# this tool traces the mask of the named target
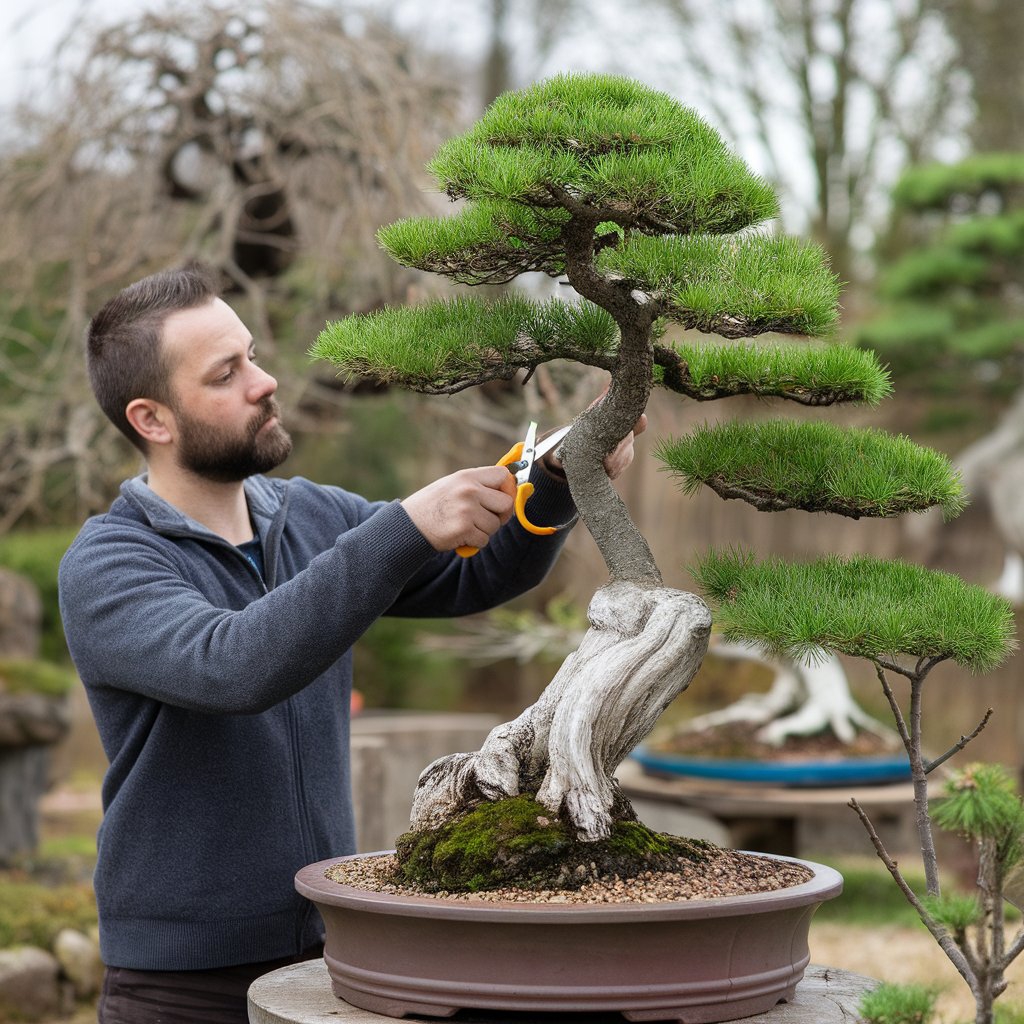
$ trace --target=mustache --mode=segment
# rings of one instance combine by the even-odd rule
[[[277,417],[280,422],[281,414],[280,407],[276,400],[273,396],[267,396],[259,402],[259,411],[253,418],[249,425],[249,434],[253,439],[259,431],[271,418]]]

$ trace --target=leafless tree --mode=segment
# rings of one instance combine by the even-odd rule
[[[79,341],[90,313],[117,288],[146,273],[195,256],[214,262],[282,382],[285,403],[297,409],[319,409],[331,386],[306,369],[305,349],[327,317],[406,297],[406,274],[378,254],[373,232],[400,211],[424,207],[422,164],[454,117],[456,92],[449,74],[419,58],[409,43],[366,16],[276,0],[240,6],[179,5],[96,30],[82,20],[68,31],[75,44],[57,50],[55,96],[27,103],[15,112],[13,139],[0,163],[0,269],[0,531],[25,518],[44,519],[55,506],[75,516],[103,506],[130,463],[130,451],[103,420],[87,392]]]
[[[845,281],[858,277],[858,251],[864,252],[886,220],[888,191],[903,166],[935,155],[936,147],[960,135],[966,115],[966,77],[957,73],[956,52],[944,20],[926,0],[649,0],[672,16],[683,58],[681,65],[695,72],[698,95],[687,100],[706,111],[735,140],[749,160],[778,185],[792,212],[795,204]]]

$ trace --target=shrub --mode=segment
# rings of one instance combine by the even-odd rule
[[[932,988],[921,985],[901,985],[886,983],[881,985],[863,998],[858,1011],[869,1024],[927,1024],[932,1020],[937,993]]]

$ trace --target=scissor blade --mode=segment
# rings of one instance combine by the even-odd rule
[[[530,422],[523,444],[520,460],[508,467],[513,471],[518,486],[526,483],[529,479],[532,467],[536,457],[536,442],[537,422]]]
[[[534,458],[536,459],[541,457],[554,448],[562,441],[572,428],[570,424],[557,430],[536,444],[534,451]]]

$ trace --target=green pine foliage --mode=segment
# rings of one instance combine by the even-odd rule
[[[576,200],[604,211],[606,220],[654,233],[693,232],[731,233],[775,216],[779,208],[772,189],[727,149],[717,132],[691,110],[664,94],[623,77],[568,73],[498,97],[469,132],[444,144],[428,167],[448,195],[475,201],[497,200],[545,208],[560,205],[552,190],[564,190]]]
[[[822,650],[871,659],[913,658],[950,659],[975,672],[988,671],[1002,662],[1015,647],[1013,613],[1009,602],[956,576],[893,560],[882,560],[866,556],[830,556],[810,561],[788,563],[776,558],[758,561],[747,552],[711,550],[690,570],[703,592],[716,606],[716,621],[726,639],[750,643],[774,655],[802,659],[819,655]]]
[[[933,819],[940,827],[966,836],[973,840],[992,840],[1003,846],[1008,843],[1006,861],[1011,864],[1020,858],[1020,839],[1024,832],[1024,808],[1013,781],[1001,764],[971,764],[947,780],[944,787],[944,796],[933,808]]]
[[[981,154],[952,165],[933,164],[909,169],[893,191],[897,207],[913,217],[912,245],[881,274],[880,296],[886,305],[857,334],[857,344],[876,349],[889,362],[895,375],[916,388],[970,399],[971,392],[998,398],[1019,375],[1019,361],[1024,349],[1024,323],[1020,315],[1020,296],[1024,281],[1024,210],[1020,201],[1024,193],[1024,154]]]
[[[669,316],[689,328],[730,337],[745,337],[771,331],[812,335],[830,334],[837,324],[839,284],[819,246],[788,237],[752,234],[737,238],[724,238],[698,233],[687,237],[655,238],[633,236],[623,246],[603,250],[598,260],[601,269],[623,275],[638,287],[661,298],[669,304]]]
[[[359,376],[428,393],[444,393],[495,378],[508,378],[518,369],[563,356],[603,365],[616,344],[617,328],[609,314],[590,303],[571,304],[553,300],[541,304],[512,294],[490,302],[464,297],[411,307],[389,308],[327,324],[310,352],[312,356],[331,360],[342,374]]]
[[[987,261],[981,256],[964,251],[952,245],[931,247],[910,253],[886,272],[881,293],[888,298],[908,298],[927,299],[943,295],[949,288],[960,288],[971,289],[981,287],[985,282],[988,271]]]
[[[808,404],[831,404],[835,402],[852,402],[876,405],[891,394],[891,378],[872,352],[840,344],[814,345],[805,343],[717,344],[696,344],[683,341],[671,347],[684,367],[685,388],[678,386],[669,373],[660,375],[659,383],[699,399],[716,399],[732,394],[750,394],[805,399]]]
[[[1024,155],[1015,152],[976,154],[956,164],[931,163],[908,169],[895,187],[893,195],[897,204],[907,210],[947,209],[951,196],[977,198],[987,193],[1001,193],[1024,186]]]
[[[466,285],[505,283],[526,272],[543,272],[554,277],[564,271],[564,253],[560,238],[561,227],[569,217],[563,209],[537,210],[512,203],[480,202],[463,207],[455,216],[443,218],[408,218],[379,229],[377,237],[383,247],[398,263],[417,269],[441,274]]]
[[[799,508],[808,511],[827,511],[856,518],[863,516],[884,517],[940,506],[947,517],[956,516],[966,504],[962,486],[948,459],[936,451],[878,430],[846,428],[823,422],[803,423],[781,420],[757,422],[736,421],[700,426],[685,438],[664,440],[654,453],[680,480],[685,493],[695,493],[704,483],[724,497],[738,497],[764,510]]]
[[[945,927],[953,934],[962,934],[980,922],[983,912],[977,894],[954,892],[944,892],[938,896],[924,896],[922,902],[934,920]]]

